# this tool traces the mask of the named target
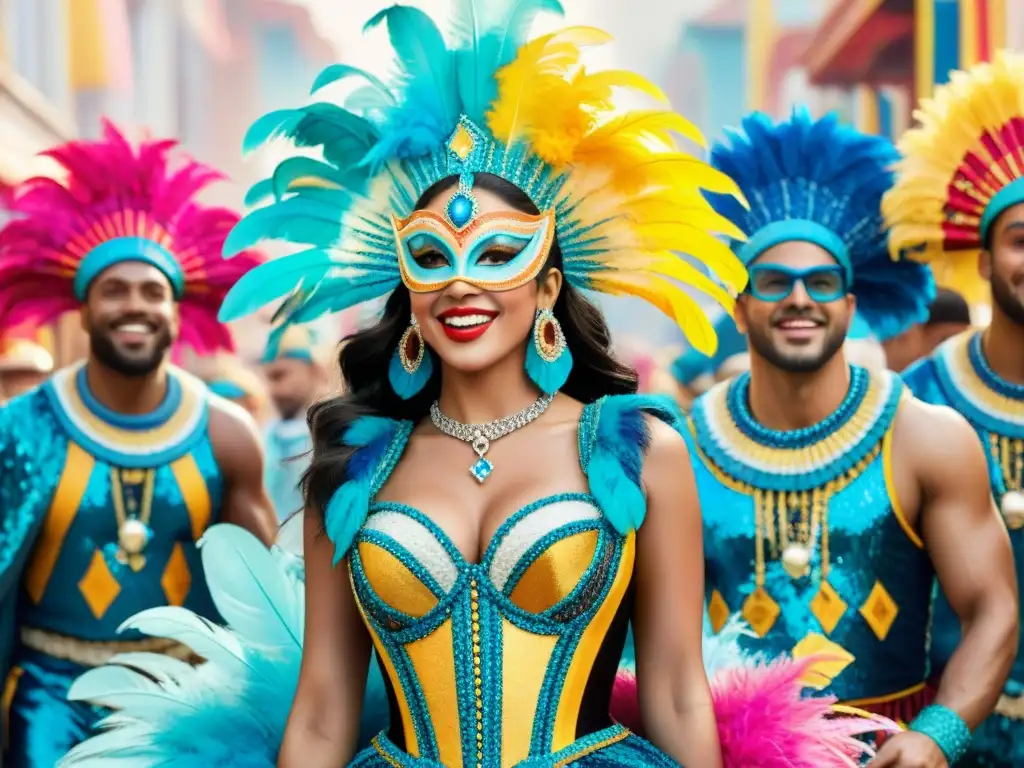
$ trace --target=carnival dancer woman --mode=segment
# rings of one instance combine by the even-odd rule
[[[160,683],[138,681],[138,659],[84,678],[73,695],[121,705],[109,731],[70,755],[67,765],[132,755],[166,767],[176,759],[220,765],[356,766],[721,766],[726,746],[726,765],[754,768],[760,763],[735,759],[737,733],[717,719],[701,658],[702,569],[700,513],[677,414],[668,400],[636,396],[636,375],[611,358],[608,328],[583,289],[640,296],[675,318],[694,344],[713,352],[714,329],[680,282],[702,289],[728,308],[744,280],[742,265],[712,233],[741,234],[705,202],[700,189],[736,193],[729,178],[678,150],[672,131],[701,138],[689,123],[666,109],[617,111],[613,88],[629,88],[663,99],[654,86],[630,72],[588,73],[580,64],[580,49],[608,39],[592,28],[573,28],[524,42],[536,12],[561,9],[551,1],[460,4],[451,48],[426,14],[393,5],[368,25],[386,23],[400,72],[393,88],[350,66],[331,67],[316,86],[351,76],[369,83],[341,108],[323,103],[267,115],[250,130],[249,144],[282,134],[323,150],[324,160],[286,159],[266,186],[278,199],[249,215],[229,237],[228,251],[274,236],[311,247],[248,274],[224,304],[227,317],[243,314],[288,294],[281,322],[300,322],[390,293],[379,323],[347,339],[340,360],[347,393],[311,410],[315,455],[305,483],[306,614],[302,669],[279,757],[282,692],[252,671],[255,646],[295,646],[296,617],[280,574],[256,565],[263,555],[240,540],[225,569],[242,560],[268,584],[240,598],[240,586],[226,584],[225,608],[235,636],[206,634],[177,612],[142,615],[131,626],[190,636],[210,661],[191,680],[152,669]],[[828,701],[799,701],[799,666],[769,669],[781,707],[755,737],[792,725],[793,738],[762,752],[766,766],[841,766],[863,750],[848,739],[849,722],[825,722]],[[635,626],[640,696],[649,743],[610,720],[607,708],[629,621]],[[371,645],[381,660],[389,687],[392,726],[358,756],[352,754]],[[186,705],[137,706],[124,675]],[[256,682],[247,690],[233,683],[213,706],[208,685],[220,667]],[[230,721],[237,741],[219,745],[198,713],[216,707],[218,732]],[[273,605],[275,633],[256,625],[246,604]],[[672,251],[698,256],[721,282],[707,278]],[[279,700],[257,715],[269,687]],[[747,709],[730,724],[745,727],[755,716]]]

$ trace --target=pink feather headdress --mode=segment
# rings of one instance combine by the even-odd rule
[[[43,153],[60,164],[67,173],[64,181],[43,177],[31,178],[16,187],[9,207],[14,218],[0,232],[0,337],[47,324],[81,304],[74,283],[82,262],[94,250],[119,238],[152,244],[154,250],[171,258],[180,274],[179,292],[181,327],[178,343],[204,354],[233,347],[231,334],[216,318],[224,296],[238,279],[263,259],[251,250],[228,260],[222,258],[222,243],[240,216],[227,208],[203,206],[194,197],[210,183],[224,178],[218,171],[191,159],[171,165],[175,140],[143,141],[136,150],[110,122],[104,121],[101,141],[73,141]]]

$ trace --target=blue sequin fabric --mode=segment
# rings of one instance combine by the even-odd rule
[[[357,601],[386,674],[393,714],[391,731],[381,735],[352,763],[359,767],[396,766],[503,768],[514,766],[671,766],[676,764],[649,743],[609,721],[608,703],[631,612],[635,534],[616,531],[591,493],[566,493],[543,498],[521,509],[499,527],[479,564],[467,561],[441,529],[419,510],[394,502],[374,502],[349,554],[350,573]],[[594,458],[601,404],[586,407],[580,426],[580,457],[592,487],[606,457]],[[409,430],[399,430],[385,459],[388,473],[400,458]],[[637,445],[621,448],[628,455],[641,456],[646,435],[638,435]]]
[[[984,358],[981,332],[971,331],[945,342],[930,357],[918,362],[904,373],[903,378],[916,397],[929,403],[951,407],[965,417],[977,432],[987,455],[992,492],[997,505],[1001,508],[1009,491],[1020,491],[1024,472],[1024,387],[1013,385],[997,376]],[[997,710],[976,730],[968,755],[957,765],[981,768],[999,768],[1024,765],[1024,653],[1023,649],[1018,654]],[[932,668],[937,673],[942,671],[960,641],[960,623],[936,584],[936,602],[932,633]],[[1024,587],[1024,520],[1008,517],[1007,523],[1014,556],[1019,591]]]
[[[757,424],[746,403],[749,374],[710,390],[695,405],[691,414],[692,455],[705,524],[706,591],[709,615],[716,632],[731,613],[741,612],[758,635],[746,641],[747,650],[764,652],[769,658],[799,649],[844,651],[853,658],[826,689],[843,701],[866,705],[911,701],[907,708],[885,711],[908,719],[916,713],[928,674],[928,630],[934,572],[919,539],[902,518],[886,478],[886,445],[904,389],[892,374],[872,374],[854,366],[848,394],[837,412],[821,423],[800,431],[776,432]]]

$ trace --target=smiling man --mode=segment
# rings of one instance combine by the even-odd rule
[[[713,149],[713,162],[737,181],[751,206],[747,211],[721,204],[722,211],[742,224],[750,239],[735,248],[749,270],[750,284],[737,303],[736,322],[749,341],[750,371],[714,387],[695,403],[690,419],[694,466],[704,517],[707,608],[717,633],[735,610],[754,630],[747,650],[803,656],[819,653],[834,657],[831,679],[816,681],[843,702],[910,723],[910,730],[883,743],[871,766],[941,768],[961,757],[973,729],[993,709],[1017,645],[1016,595],[1010,546],[990,496],[984,455],[970,426],[955,411],[915,401],[895,374],[850,365],[843,351],[855,310],[883,337],[924,319],[935,288],[929,270],[920,264],[890,260],[879,206],[897,156],[890,142],[840,126],[834,116],[815,121],[802,110],[777,126],[760,113],[746,118],[730,144]],[[927,686],[930,610],[936,573],[955,611],[969,627],[934,696]]]
[[[886,196],[883,207],[892,231],[892,250],[906,249],[916,257],[957,269],[978,270],[991,287],[992,320],[986,329],[966,331],[943,343],[933,354],[910,368],[903,378],[919,399],[953,407],[971,423],[988,458],[990,485],[1014,548],[1019,590],[1024,576],[1024,131],[1024,57],[1005,55],[965,73],[956,73],[956,87],[939,87],[934,98],[921,106],[926,122],[900,139],[906,156],[898,168],[896,184]],[[1007,768],[1024,764],[1024,657],[1019,655],[994,713],[976,733],[969,756],[960,764],[968,768]],[[936,604],[932,654],[935,671],[952,668],[959,660],[955,651],[961,635],[961,621],[941,594]],[[966,558],[975,556],[961,544],[956,543]]]
[[[262,459],[254,424],[240,409],[209,393],[203,383],[167,362],[176,341],[203,352],[230,345],[229,332],[215,320],[223,294],[256,260],[252,253],[227,263],[219,256],[223,238],[239,217],[227,210],[200,206],[193,197],[218,174],[188,160],[169,169],[173,142],[147,142],[136,150],[109,124],[102,141],[71,143],[48,153],[67,170],[67,182],[33,178],[16,191],[12,220],[0,233],[0,332],[30,322],[47,323],[65,311],[78,309],[90,344],[85,362],[56,372],[46,384],[0,407],[0,668],[6,674],[4,768],[52,768],[68,749],[86,737],[102,710],[66,701],[69,684],[83,672],[120,654],[149,650],[188,660],[188,648],[152,641],[118,627],[143,609],[181,605],[215,621],[218,617],[206,588],[196,544],[208,526],[221,520],[243,525],[269,544],[276,529],[262,486]]]

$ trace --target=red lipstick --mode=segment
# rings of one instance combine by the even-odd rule
[[[439,314],[437,318],[446,336],[453,341],[460,343],[468,343],[480,338],[490,327],[498,312],[474,307],[453,307]],[[477,322],[471,324],[450,324],[446,321],[452,320],[457,323],[456,318],[476,318]]]

